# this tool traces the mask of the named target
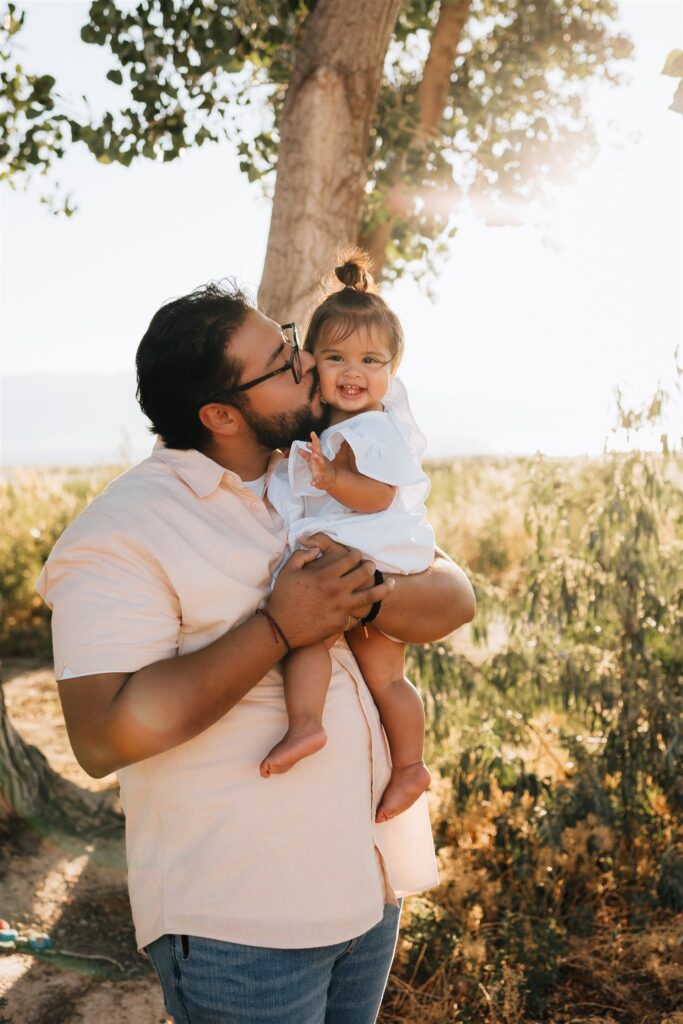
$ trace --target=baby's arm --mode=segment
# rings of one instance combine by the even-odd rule
[[[351,510],[362,513],[374,513],[387,510],[393,501],[398,488],[358,473],[351,447],[345,441],[333,462],[329,460],[323,455],[318,436],[313,431],[311,441],[307,446],[308,451],[301,450],[301,455],[307,460],[311,473],[311,479],[314,486],[325,491],[336,500]]]

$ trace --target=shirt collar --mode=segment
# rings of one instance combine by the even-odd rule
[[[244,486],[239,475],[225,468],[195,449],[186,450],[167,448],[161,439],[157,436],[152,455],[169,466],[201,499],[213,494],[224,480],[240,488]],[[275,466],[282,457],[281,451],[275,451],[270,458],[267,471],[268,479]]]

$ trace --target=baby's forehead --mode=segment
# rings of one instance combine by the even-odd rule
[[[357,345],[368,351],[383,349],[390,352],[390,340],[386,331],[376,325],[365,324],[351,325],[341,325],[328,324],[322,332],[319,338],[317,347],[342,347],[346,344],[350,347]]]

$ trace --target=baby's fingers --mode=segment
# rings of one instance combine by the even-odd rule
[[[322,456],[322,452],[320,440],[316,433],[313,430],[311,433],[311,442],[307,444],[309,449],[318,453]]]
[[[321,472],[325,470],[326,462],[325,457],[312,451],[307,457],[307,461],[312,470],[314,466]]]
[[[306,453],[302,451],[301,453],[306,460],[309,470],[312,484],[316,487],[321,488],[322,486],[320,482],[324,475],[325,470],[324,461],[319,459],[314,453]]]
[[[324,465],[324,457],[320,456],[314,452],[307,452],[302,449],[301,454],[311,469],[313,465]]]

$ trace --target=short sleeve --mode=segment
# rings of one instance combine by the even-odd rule
[[[344,442],[348,443],[353,452],[358,472],[375,480],[397,487],[423,485],[426,479],[420,465],[397,426],[387,414],[382,412],[369,412],[360,414],[325,430],[321,436],[321,445],[324,455],[329,459],[334,459]],[[303,497],[320,495],[320,491],[311,484],[309,466],[299,452],[307,446],[302,442],[295,442],[290,450],[289,463],[289,478],[293,495]]]
[[[408,486],[422,482],[424,475],[419,462],[414,456],[405,440],[390,417],[384,412],[369,412],[352,418],[330,429],[324,444],[325,453],[330,459],[336,455],[344,442],[348,443],[353,452],[358,472],[381,482],[396,486]]]
[[[420,429],[412,412],[406,388],[399,376],[393,376],[388,393],[383,400],[384,408],[405,440],[415,460],[421,464],[427,444],[427,439]]]
[[[301,498],[293,493],[290,483],[289,468],[292,453],[290,457],[281,459],[270,477],[267,487],[267,495],[269,500],[282,519],[287,529],[294,522],[302,517],[304,510],[303,502]]]
[[[289,456],[287,460],[289,491],[294,501],[301,501],[307,497],[320,497],[321,491],[312,484],[310,470],[306,459],[301,456],[301,450],[306,451],[306,442],[295,441],[290,448]]]
[[[148,551],[107,515],[87,509],[65,532],[55,546],[38,580],[37,591],[52,611],[53,648],[56,678],[111,672],[134,672],[148,664],[174,656],[177,652],[181,621],[180,602],[162,568]]]

